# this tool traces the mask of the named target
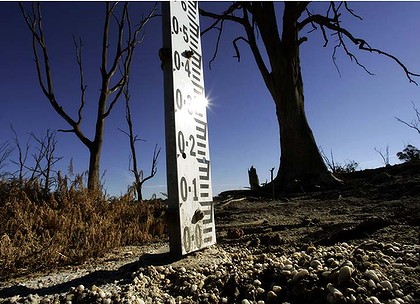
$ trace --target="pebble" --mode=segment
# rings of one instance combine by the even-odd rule
[[[339,284],[347,282],[350,279],[353,272],[353,269],[349,266],[346,265],[346,266],[341,267],[340,271],[339,271],[337,279]]]
[[[386,280],[387,281],[381,281],[380,284],[383,288],[389,290],[393,290],[393,286],[390,281]]]
[[[313,289],[325,290],[323,301],[328,303],[393,304],[412,303],[418,295],[415,291],[420,290],[420,282],[412,276],[415,270],[414,263],[420,249],[419,245],[404,245],[375,242],[371,242],[355,248],[355,245],[346,243],[330,246],[309,246],[300,251],[292,251],[284,253],[266,251],[258,253],[264,245],[251,251],[244,247],[230,247],[226,245],[217,245],[217,254],[222,258],[223,262],[201,266],[200,261],[200,252],[186,259],[196,259],[198,263],[194,262],[187,266],[145,266],[132,273],[131,281],[117,281],[103,285],[89,287],[77,285],[60,295],[16,297],[8,299],[10,304],[25,303],[31,304],[64,303],[71,304],[75,303],[128,304],[161,303],[238,303],[251,304],[299,302],[294,296],[311,299],[312,294],[320,295]],[[412,272],[405,273],[409,268]],[[405,252],[397,255],[396,252]]]
[[[276,292],[274,291],[269,291],[267,294],[267,301],[272,302],[270,301],[274,301],[276,300],[278,296]]]
[[[318,260],[312,260],[310,264],[310,266],[314,268],[315,269],[321,269],[322,267],[322,263]]]
[[[272,291],[276,294],[278,294],[282,291],[282,287],[277,285],[275,285],[272,287]]]
[[[369,296],[371,297],[367,298],[367,303],[374,304],[381,304],[381,303],[378,298],[374,296]]]
[[[295,281],[299,280],[309,275],[309,271],[306,269],[301,269],[294,275],[292,280]]]
[[[376,270],[369,269],[364,272],[366,273],[364,273],[367,278],[371,279],[376,282],[379,282],[379,280],[378,276],[375,271]]]

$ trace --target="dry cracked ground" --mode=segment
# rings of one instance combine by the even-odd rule
[[[419,242],[420,206],[420,163],[413,163],[378,169],[361,171],[343,176],[346,184],[342,189],[309,193],[300,192],[273,200],[249,196],[243,191],[225,193],[216,200],[216,221],[218,244],[178,260],[170,257],[166,240],[158,240],[144,246],[135,246],[116,249],[105,257],[78,266],[66,267],[0,282],[0,303],[245,303],[420,303],[420,246]]]

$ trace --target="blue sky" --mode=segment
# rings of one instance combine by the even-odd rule
[[[419,135],[396,121],[394,115],[409,121],[414,117],[411,101],[420,107],[419,87],[409,83],[402,70],[391,60],[379,55],[353,51],[375,76],[369,76],[341,51],[336,55],[341,77],[331,59],[333,44],[333,37],[328,47],[324,48],[321,32],[307,34],[308,40],[301,46],[301,59],[307,116],[318,144],[327,154],[332,148],[336,162],[357,161],[362,169],[383,166],[380,156],[373,148],[383,149],[389,145],[391,163],[399,163],[395,155],[409,143],[419,147]],[[215,195],[224,190],[248,187],[247,169],[252,165],[256,167],[262,182],[270,178],[270,169],[279,165],[279,132],[273,103],[246,45],[241,45],[242,62],[236,63],[231,41],[238,33],[239,27],[226,25],[226,30],[220,45],[219,53],[210,70],[207,65],[213,54],[216,33],[209,33],[202,38],[206,90],[211,102],[208,114],[210,153],[212,164],[213,191]],[[0,81],[0,143],[11,138],[10,124],[14,126],[22,142],[27,141],[29,131],[39,135],[49,129],[64,129],[68,126],[53,110],[38,85],[31,47],[31,37],[21,15],[17,2],[1,2],[0,7],[1,66]],[[56,91],[64,108],[75,115],[80,94],[78,72],[76,64],[72,35],[82,38],[84,45],[85,71],[88,88],[88,101],[86,117],[82,126],[88,136],[92,137],[94,108],[99,90],[99,63],[104,4],[100,2],[66,2],[62,3],[42,3],[45,33],[51,57]],[[154,193],[166,192],[166,181],[163,88],[163,77],[157,53],[162,44],[161,20],[157,18],[149,24],[144,41],[137,50],[131,77],[132,112],[135,130],[144,141],[137,145],[140,167],[149,172],[154,145],[162,147],[157,176],[144,185],[144,197],[148,198]],[[413,71],[419,73],[420,35],[419,2],[351,2],[350,6],[365,20],[344,17],[342,25],[350,29],[355,36],[365,38],[372,46],[396,55]],[[122,99],[106,124],[101,170],[105,170],[105,187],[110,195],[121,195],[134,179],[128,169],[129,146],[127,137],[117,129],[125,129],[124,104]],[[72,134],[58,133],[57,155],[64,158],[56,167],[65,172],[72,157],[76,173],[86,170],[88,165],[88,151]],[[133,18],[147,12],[154,3],[131,3]],[[200,3],[206,9],[215,9],[220,12],[228,3]],[[326,9],[326,2],[311,3],[309,8],[321,12]],[[6,169],[13,172],[16,168],[11,163]],[[203,29],[209,21],[201,17]],[[283,3],[275,3],[281,13]]]

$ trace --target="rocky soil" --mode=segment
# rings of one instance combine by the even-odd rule
[[[57,269],[24,277],[16,277],[0,284],[0,303],[245,303],[420,303],[420,245],[419,241],[420,207],[420,166],[416,164],[358,172],[343,177],[347,185],[338,190],[309,193],[303,192],[272,200],[253,197],[242,191],[226,193],[216,200],[216,219],[218,244],[175,261],[169,254],[166,240],[159,240],[148,245],[120,248],[97,260],[92,260],[82,265]]]

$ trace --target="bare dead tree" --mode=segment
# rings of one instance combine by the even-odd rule
[[[412,72],[395,56],[382,50],[373,47],[364,39],[356,37],[343,25],[342,16],[346,14],[358,19],[363,19],[350,8],[346,2],[330,2],[327,11],[322,14],[312,13],[309,9],[309,2],[298,2],[290,1],[284,2],[283,18],[277,18],[274,2],[234,2],[224,11],[220,13],[211,12],[200,9],[200,15],[211,18],[213,22],[202,34],[212,30],[218,31],[213,59],[209,62],[210,66],[216,57],[224,26],[229,23],[238,24],[243,30],[243,34],[236,37],[232,42],[236,58],[239,62],[241,58],[239,44],[245,44],[250,48],[258,68],[275,104],[280,133],[280,147],[281,153],[279,170],[274,182],[284,186],[295,180],[312,180],[316,179],[322,184],[328,187],[341,184],[329,172],[318,149],[315,139],[306,117],[304,106],[303,82],[300,65],[300,46],[309,39],[302,32],[310,26],[309,32],[320,30],[324,40],[324,46],[330,44],[329,37],[336,37],[332,57],[334,65],[337,51],[342,50],[354,62],[368,73],[372,74],[358,59],[350,50],[349,45],[354,44],[359,50],[381,55],[395,62],[404,72],[409,81],[416,84],[415,78],[420,75]]]
[[[320,152],[320,153],[327,166],[332,173],[336,173],[337,164],[336,164],[334,160],[333,152],[334,151],[330,150],[330,157],[327,156],[321,147],[319,148]]]
[[[376,146],[374,149],[381,157],[385,166],[387,167],[390,166],[389,157],[389,145],[387,145],[385,149],[385,152],[382,152],[382,147],[381,149],[377,149]]]
[[[103,28],[100,71],[101,75],[101,86],[97,104],[97,112],[95,126],[95,134],[93,139],[89,139],[81,129],[81,124],[84,117],[84,108],[86,101],[86,86],[84,77],[82,52],[83,42],[74,38],[76,53],[76,59],[79,70],[79,76],[81,94],[76,118],[71,117],[66,111],[54,90],[52,69],[44,31],[40,3],[33,3],[30,9],[26,10],[21,2],[19,3],[24,19],[32,35],[32,44],[39,84],[44,94],[53,108],[66,122],[71,128],[59,131],[73,133],[88,148],[90,156],[88,175],[88,188],[93,191],[99,190],[100,181],[100,158],[104,136],[105,120],[110,114],[122,93],[129,75],[135,48],[144,39],[144,29],[149,20],[155,16],[156,4],[145,18],[141,19],[137,25],[133,26],[129,16],[128,1],[124,4],[118,16],[117,3],[106,2],[105,16]],[[112,21],[116,23],[117,30],[114,48],[110,48],[111,38],[110,29]],[[111,55],[111,49],[115,49],[115,53]]]
[[[17,173],[17,176],[18,182],[20,186],[23,186],[24,179],[26,174],[25,169],[28,155],[30,148],[30,137],[27,141],[24,148],[21,146],[17,133],[13,127],[12,124],[10,127],[13,134],[13,140],[18,153],[18,155],[17,160],[11,160],[12,163],[18,166],[18,170],[13,173],[15,177]]]
[[[411,102],[414,110],[415,112],[415,118],[410,122],[405,121],[397,117],[394,118],[398,119],[396,120],[404,124],[410,128],[414,129],[416,131],[420,134],[420,110],[415,106],[414,102]]]
[[[127,81],[126,87],[124,89],[124,93],[126,105],[126,120],[128,127],[128,132],[121,129],[118,129],[128,136],[130,145],[130,153],[131,151],[129,169],[133,174],[135,178],[135,182],[133,184],[137,194],[137,198],[139,201],[143,201],[142,188],[144,183],[152,178],[156,175],[157,171],[157,162],[161,149],[162,148],[157,149],[157,145],[155,145],[152,161],[150,174],[146,177],[143,176],[143,170],[138,170],[138,164],[136,146],[136,141],[144,141],[134,134],[133,127],[131,112],[130,103],[130,96],[128,86],[129,82]]]
[[[57,173],[53,169],[56,163],[62,159],[62,157],[56,157],[55,154],[57,142],[56,135],[56,131],[47,130],[46,134],[41,137],[36,136],[34,133],[29,133],[33,139],[37,144],[36,151],[38,152],[32,154],[34,165],[31,167],[28,166],[26,167],[31,173],[30,181],[36,181],[43,184],[43,188],[44,196],[47,195],[54,181],[53,173]]]
[[[5,141],[1,143],[0,144],[0,178],[5,177],[3,176],[7,175],[4,171],[3,173],[3,168],[8,164],[6,163],[9,159],[9,158],[13,151],[13,147],[11,145],[9,141]]]

